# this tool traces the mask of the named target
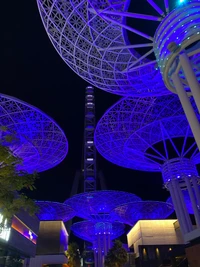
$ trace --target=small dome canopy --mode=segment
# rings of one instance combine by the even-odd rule
[[[140,201],[131,203],[119,206],[113,210],[113,212],[112,216],[115,216],[116,220],[132,226],[139,220],[163,219],[168,217],[174,210],[173,205],[169,203],[164,202],[152,201]]]
[[[53,221],[60,220],[64,222],[69,220],[73,218],[75,215],[75,211],[69,206],[63,203],[46,201],[37,201],[35,202],[39,209],[36,215],[40,221]]]
[[[93,220],[97,221],[106,220],[112,221],[112,218],[110,216],[111,211],[118,206],[127,203],[135,201],[140,201],[140,198],[134,194],[120,191],[106,190],[103,190],[99,191],[93,191],[88,193],[84,193],[78,194],[65,201],[65,205],[66,204],[72,207],[76,212],[76,216],[78,216],[85,219]]]
[[[74,223],[71,228],[71,229],[75,235],[84,240],[91,242],[93,242],[97,239],[97,235],[100,234],[109,234],[111,238],[111,240],[115,239],[122,235],[124,232],[124,226],[122,223],[118,222],[109,223],[107,222],[98,222],[98,223],[91,221],[81,221],[83,222]]]
[[[20,164],[19,169],[26,171],[29,173],[45,171],[59,164],[65,157],[68,151],[68,144],[67,139],[63,131],[54,120],[37,108],[18,99],[6,95],[0,94],[0,136],[3,141],[3,145],[7,146],[12,151],[14,155],[18,157],[22,160],[22,164]],[[10,135],[12,138],[10,142],[6,141]]]

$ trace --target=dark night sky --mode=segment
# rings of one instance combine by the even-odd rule
[[[24,0],[16,1],[12,1],[2,1],[1,6],[1,15],[2,19],[1,28],[1,50],[0,63],[1,73],[0,78],[1,92],[18,98],[36,106],[53,118],[61,127],[65,131],[69,144],[69,151],[65,160],[55,168],[40,174],[40,178],[37,182],[37,189],[31,197],[41,200],[63,201],[69,197],[76,169],[81,169],[84,115],[84,96],[87,83],[76,75],[62,60],[57,53],[51,43],[45,31],[41,21],[35,0]],[[162,189],[162,181],[161,174],[157,173],[150,173],[134,171],[119,167],[105,160],[98,154],[98,167],[103,171],[108,189],[112,189],[128,191],[136,194],[144,199],[161,200],[166,200],[168,193]],[[96,115],[98,120],[109,107],[117,101],[119,97],[100,90],[96,88]]]

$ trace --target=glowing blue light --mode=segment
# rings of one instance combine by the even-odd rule
[[[63,203],[46,201],[37,201],[35,202],[39,209],[39,210],[36,215],[40,221],[45,221],[58,220],[67,221],[71,219],[75,216],[75,211],[69,206]]]
[[[61,129],[54,121],[54,120],[38,109],[18,99],[6,95],[0,94],[0,127],[3,126],[6,130],[0,128],[1,140],[8,135],[13,135],[14,139],[9,143],[5,141],[2,145],[8,146],[11,151],[22,160],[22,164],[19,165],[19,169],[31,173],[44,171],[53,167],[60,163],[66,156],[68,149],[68,143],[65,134]]]
[[[118,102],[108,109],[99,121],[96,127],[94,141],[95,139],[95,145],[99,153],[109,161],[120,166],[132,169],[146,171],[153,171],[160,172],[164,163],[169,159],[170,155],[171,147],[165,145],[166,139],[173,145],[173,140],[182,137],[181,141],[178,148],[178,153],[174,150],[175,157],[179,158],[179,154],[184,156],[184,152],[181,149],[181,144],[184,151],[187,152],[186,147],[182,139],[187,136],[186,141],[187,142],[194,137],[192,133],[180,102],[177,95],[172,94],[170,95],[156,98],[151,97],[139,98],[135,98],[129,97],[120,99]],[[198,151],[193,155],[185,155],[195,161],[195,164],[200,163],[200,153]],[[193,107],[198,118],[199,114],[192,98],[191,100]],[[177,167],[177,173],[173,173],[175,177],[183,175]],[[193,174],[188,166],[185,170],[187,170],[187,174]],[[161,144],[157,150],[154,146],[159,143]],[[166,179],[171,179],[172,177],[167,176]],[[152,146],[156,150],[152,151]],[[162,147],[165,149],[160,149]]]

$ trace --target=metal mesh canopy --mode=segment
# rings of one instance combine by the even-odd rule
[[[127,203],[141,200],[139,197],[133,194],[125,192],[119,191],[104,190],[100,191],[95,191],[88,193],[84,193],[78,194],[69,199],[65,201],[65,204],[69,205],[76,211],[76,215],[82,218],[97,221],[113,221],[114,219],[110,214],[113,209],[120,205]]]
[[[151,97],[145,98],[123,98],[109,109],[98,122],[95,133],[95,144],[99,153],[108,160],[118,165],[129,168],[146,171],[161,171],[162,165],[171,158],[190,158],[195,164],[200,162],[200,155],[189,126],[178,98],[175,94],[156,98]],[[196,114],[198,114],[196,107],[192,101]]]
[[[82,239],[87,241],[92,242],[96,241],[98,233],[99,234],[109,234],[111,238],[111,240],[115,239],[122,235],[124,232],[124,226],[123,224],[118,222],[114,222],[111,224],[110,225],[109,230],[103,228],[107,228],[104,222],[99,223],[99,225],[92,221],[81,221],[83,222],[79,222],[72,225],[71,229],[75,235]]]
[[[126,204],[118,207],[113,210],[113,214],[114,213],[117,220],[118,221],[128,224],[132,226],[139,220],[159,219],[163,219],[168,217],[174,210],[173,205],[169,203],[154,201],[141,201],[139,202],[135,202]]]
[[[187,190],[182,190],[183,198],[184,196],[184,201],[186,205],[187,210],[189,214],[194,214],[193,207],[192,209],[192,205],[189,194]],[[172,199],[170,196],[167,200],[167,203],[169,203],[173,205]]]
[[[149,47],[153,53],[153,38],[150,38],[151,43],[141,44],[134,46],[130,45],[126,33],[127,27],[124,28],[126,20],[123,12],[127,10],[130,2],[126,0],[110,1],[104,0],[100,1],[76,0],[69,1],[63,0],[37,0],[40,13],[45,29],[50,39],[56,50],[67,65],[77,74],[91,84],[106,91],[122,95],[154,95],[169,94],[162,81],[159,71],[155,69],[155,63],[148,60],[144,57],[139,55],[134,48]],[[110,14],[103,14],[98,10],[109,12],[118,12],[117,16]]]
[[[1,139],[6,141],[6,135],[10,135],[13,136],[13,140],[7,143],[4,141],[4,145],[8,146],[16,156],[22,159],[22,163],[19,167],[21,169],[31,173],[35,171],[40,172],[51,168],[60,163],[65,157],[68,151],[68,143],[65,135],[61,128],[56,124],[54,120],[38,109],[22,101],[12,97],[1,94],[0,97],[0,131]]]
[[[36,215],[40,221],[53,221],[60,220],[64,221],[64,222],[69,220],[75,216],[75,211],[69,206],[63,203],[46,201],[37,201],[35,202],[39,209],[39,210]]]

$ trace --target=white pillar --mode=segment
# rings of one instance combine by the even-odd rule
[[[172,79],[181,103],[186,116],[189,123],[194,136],[196,142],[199,149],[200,151],[200,125],[195,113],[192,106],[187,94],[183,86],[179,77],[175,72],[172,76]]]
[[[192,175],[192,180],[193,186],[195,193],[197,201],[198,206],[200,207],[200,193],[197,181],[197,178],[193,176]]]
[[[193,192],[191,184],[188,178],[189,177],[185,177],[185,181],[187,186],[188,191],[192,205],[195,217],[196,223],[199,228],[200,225],[200,219],[199,212],[197,208],[195,197]]]
[[[169,190],[171,195],[173,204],[175,208],[175,210],[177,217],[178,220],[180,225],[181,231],[183,235],[187,233],[187,228],[184,222],[184,217],[182,217],[176,196],[176,194],[174,188],[172,184],[172,180],[168,185]]]
[[[185,204],[184,198],[182,192],[182,191],[179,185],[177,187],[177,194],[179,197],[180,203],[182,210],[183,215],[185,218],[185,219],[187,226],[187,232],[193,231],[192,230],[192,226],[191,219],[189,215],[188,211]]]
[[[186,53],[183,53],[179,55],[179,57],[180,63],[182,67],[187,81],[193,96],[198,109],[200,114],[200,87],[198,81],[194,72],[190,61]]]

